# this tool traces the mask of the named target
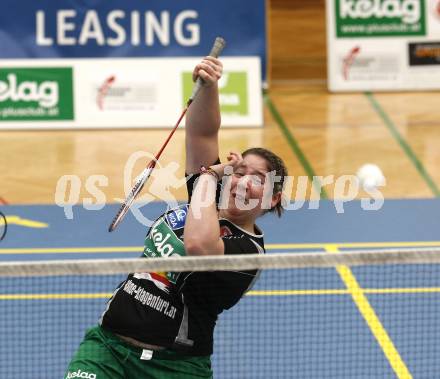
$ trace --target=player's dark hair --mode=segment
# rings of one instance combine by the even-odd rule
[[[268,164],[269,172],[275,171],[275,175],[280,177],[280,181],[274,183],[274,190],[273,194],[282,193],[284,183],[288,173],[287,169],[282,159],[278,156],[269,150],[264,148],[259,147],[257,148],[252,148],[248,149],[242,153],[243,158],[244,157],[249,154],[256,155],[266,160]],[[281,197],[280,200],[274,207],[270,209],[270,212],[276,212],[279,218],[281,217],[283,210]]]

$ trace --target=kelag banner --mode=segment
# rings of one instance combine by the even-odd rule
[[[216,36],[221,35],[227,42],[226,56],[257,56],[261,58],[263,75],[265,75],[266,47],[266,37],[265,0],[240,1],[230,0],[214,1],[186,0],[132,0],[128,1],[114,0],[3,0],[0,15],[0,59],[49,58],[146,57],[183,56],[203,56],[208,53]]]
[[[7,120],[21,121],[44,120],[73,120],[73,94],[72,69],[55,67],[45,68],[40,67],[26,68],[14,68],[0,67],[0,121]]]
[[[328,86],[330,91],[431,90],[440,88],[440,0],[327,0],[327,38]]]
[[[114,59],[104,58],[24,59],[16,60],[12,59],[0,61],[0,128],[30,128],[34,129],[53,128],[122,128],[133,127],[148,128],[173,126],[192,91],[192,70],[199,61],[197,57],[130,57]],[[224,71],[219,84],[219,98],[222,117],[222,126],[242,127],[251,126],[262,126],[261,66],[259,57],[223,57]]]

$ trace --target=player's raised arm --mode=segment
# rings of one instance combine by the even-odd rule
[[[219,155],[218,142],[218,131],[221,123],[218,89],[218,82],[222,73],[222,63],[217,59],[213,57],[206,57],[196,66],[193,72],[193,79],[200,77],[203,79],[204,83],[198,95],[194,100],[187,113],[185,129],[186,143],[186,171],[188,174],[193,173],[198,173],[201,166],[208,166],[213,164],[217,159]]]

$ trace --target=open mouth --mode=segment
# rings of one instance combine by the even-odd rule
[[[232,197],[235,199],[235,203],[242,204],[246,205],[249,204],[249,199],[246,199],[246,197],[241,196],[235,193],[232,193]]]

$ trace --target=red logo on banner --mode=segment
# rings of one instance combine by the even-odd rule
[[[349,71],[357,56],[360,52],[360,46],[354,46],[356,47],[352,48],[345,58],[343,60],[343,68],[342,66],[343,72],[343,76],[345,80],[348,80]]]
[[[96,98],[98,108],[101,110],[103,109],[103,103],[104,99],[115,80],[115,75],[114,77],[113,75],[106,79],[102,85],[98,90],[97,99]]]
[[[440,19],[440,0],[429,0],[428,3],[429,11],[437,20],[438,22]]]

